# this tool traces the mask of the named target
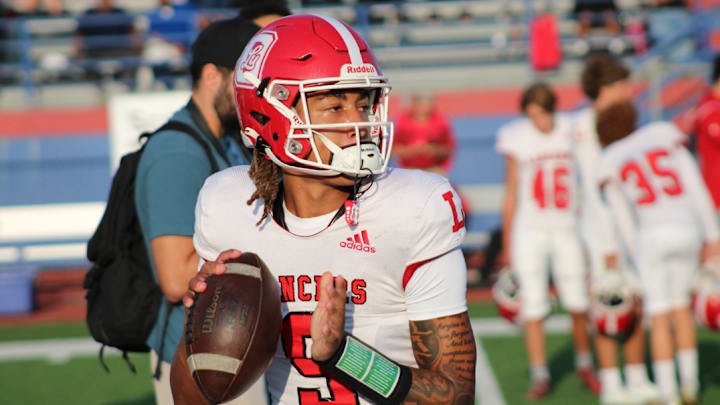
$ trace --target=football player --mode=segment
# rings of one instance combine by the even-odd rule
[[[183,302],[192,305],[192,293],[205,290],[205,277],[225,271],[224,261],[239,255],[239,250],[256,252],[279,281],[284,319],[279,349],[265,375],[272,404],[394,404],[406,401],[427,404],[474,404],[476,347],[466,307],[466,267],[459,247],[466,234],[460,200],[446,179],[428,172],[387,168],[392,140],[392,125],[387,119],[389,86],[368,46],[352,28],[337,19],[316,15],[301,15],[279,19],[258,32],[239,59],[235,72],[235,95],[244,141],[255,149],[251,167],[238,166],[209,177],[198,198],[194,244],[204,262]],[[173,365],[173,392],[177,404],[204,403],[190,376],[182,343]],[[363,366],[363,358],[387,358]],[[356,360],[361,370],[341,366]]]
[[[591,270],[591,290],[597,292],[605,287],[611,279],[632,279],[630,274],[612,274],[617,272],[628,271],[616,240],[611,218],[601,198],[595,179],[595,173],[601,149],[595,127],[597,112],[614,102],[631,99],[632,95],[629,80],[629,71],[620,62],[604,54],[589,56],[581,76],[581,86],[585,96],[593,102],[591,106],[578,112],[573,119],[573,153],[578,169],[582,192],[580,210],[580,229]],[[658,389],[649,381],[645,364],[645,329],[640,325],[631,329],[623,344],[625,363],[624,372],[626,384],[623,383],[618,364],[618,341],[599,332],[595,336],[595,343],[601,388],[600,402],[605,405],[632,403],[649,403],[660,401]],[[594,310],[592,316],[603,317]],[[641,313],[636,315],[641,320]]]
[[[701,261],[717,255],[720,250],[720,232],[711,199],[692,157],[683,145],[685,136],[671,123],[657,121],[635,130],[636,112],[632,102],[616,102],[598,113],[596,126],[599,142],[604,147],[598,164],[597,181],[611,209],[623,242],[627,247],[638,271],[642,286],[645,311],[651,316],[651,342],[654,376],[665,401],[670,404],[697,403],[698,383],[697,345],[694,319],[690,307],[689,293]],[[680,384],[679,393],[675,376],[674,354],[677,358]]]
[[[575,177],[571,153],[571,127],[568,118],[555,114],[556,96],[546,84],[535,84],[524,90],[521,101],[521,110],[527,117],[504,125],[499,131],[496,148],[506,158],[506,187],[503,211],[503,232],[506,260],[517,278],[521,302],[520,317],[524,325],[526,342],[531,372],[531,387],[527,395],[528,399],[540,399],[550,392],[550,380],[545,351],[545,336],[542,324],[544,318],[551,312],[547,267],[550,260],[554,280],[562,304],[571,314],[576,371],[583,382],[596,394],[600,389],[595,377],[588,333],[588,297],[585,278],[585,264],[580,240],[576,227],[576,212]]]

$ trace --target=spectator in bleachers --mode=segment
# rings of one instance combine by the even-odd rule
[[[184,56],[186,50],[190,45],[198,29],[194,12],[195,6],[187,1],[181,2],[170,0],[159,0],[158,7],[148,14],[149,34],[143,48],[143,62],[152,67],[153,76],[156,81],[161,80],[168,86],[174,76],[185,75],[187,68]]]
[[[713,199],[716,208],[720,208],[720,55],[717,55],[714,61],[711,77],[711,88],[695,109],[694,116],[694,134],[696,138],[696,147],[701,173]]]
[[[107,60],[131,56],[138,56],[142,47],[142,43],[139,38],[135,36],[134,18],[124,10],[114,5],[112,0],[99,0],[98,6],[88,10],[79,18],[77,31],[76,52],[80,57],[91,59],[105,59],[106,63],[102,65],[90,66],[88,72],[91,78],[98,78],[103,75],[113,75],[118,73],[126,76],[134,71],[135,65],[131,62],[126,64],[116,61]],[[106,69],[107,71],[99,72],[99,69]]]
[[[573,12],[576,14],[578,21],[578,35],[583,36],[588,35],[593,28],[598,27],[604,28],[607,33],[614,35],[619,34],[621,30],[617,17],[617,8],[614,0],[575,0],[575,4]]]
[[[56,17],[66,15],[68,14],[63,5],[61,0],[29,0],[22,12],[23,16],[30,17]]]
[[[0,63],[13,60],[15,55],[9,43],[5,42],[13,36],[13,31],[10,23],[10,19],[17,17],[18,13],[13,8],[1,1],[0,2],[0,27]],[[8,78],[0,75],[0,83],[5,83]]]
[[[456,143],[452,126],[446,117],[437,109],[433,95],[422,93],[418,93],[411,96],[410,108],[400,114],[397,118],[395,124],[395,132],[392,152],[400,167],[414,169],[419,169],[434,172],[447,177],[452,164],[452,159]]]
[[[261,1],[257,0],[192,0],[199,8],[218,9],[242,9],[250,7],[261,6],[270,3],[278,3],[284,6],[286,2],[285,0],[265,0]],[[333,1],[323,0],[322,3],[330,3]],[[306,2],[304,0],[303,5],[307,6]]]
[[[148,14],[149,24],[149,30],[153,35],[161,37],[166,40],[177,44],[183,47],[189,46],[195,33],[196,26],[192,12],[197,8],[189,1],[159,0],[158,7]]]

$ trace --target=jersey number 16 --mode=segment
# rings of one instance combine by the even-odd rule
[[[568,168],[564,166],[557,166],[553,169],[544,170],[543,166],[539,166],[534,174],[533,185],[533,196],[539,207],[544,209],[549,203],[546,197],[550,196],[555,208],[563,209],[568,207],[570,198],[569,188],[567,182],[567,178],[570,172]],[[548,180],[552,182],[549,188],[546,185],[546,172],[549,172],[551,178]]]

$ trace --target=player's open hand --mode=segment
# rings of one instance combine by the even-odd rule
[[[189,281],[189,289],[184,295],[182,299],[184,305],[187,308],[191,307],[194,301],[193,296],[197,293],[203,292],[207,286],[205,282],[206,278],[211,275],[218,275],[224,273],[227,267],[224,263],[229,260],[239,257],[242,253],[241,251],[234,249],[222,251],[215,261],[205,262],[195,276]]]
[[[341,275],[334,278],[330,272],[325,272],[322,277],[320,283],[320,295],[318,303],[312,316],[311,325],[311,335],[312,341],[311,352],[313,360],[324,361],[329,359],[339,346],[344,334],[345,314],[346,292],[347,283]]]

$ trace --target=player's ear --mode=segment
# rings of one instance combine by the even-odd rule
[[[214,92],[219,87],[223,80],[222,81],[223,76],[221,70],[214,64],[209,63],[202,66],[200,77],[202,82],[206,87],[211,88]]]

